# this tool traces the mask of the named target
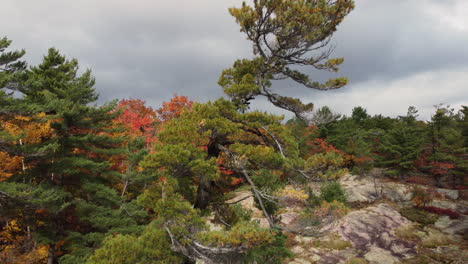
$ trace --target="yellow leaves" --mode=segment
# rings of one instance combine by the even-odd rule
[[[49,247],[46,245],[41,245],[37,246],[29,251],[23,252],[21,245],[15,246],[17,245],[9,245],[4,248],[0,257],[0,263],[19,264],[43,264],[47,263],[48,251]],[[32,242],[28,244],[33,244]]]
[[[330,216],[337,218],[344,216],[348,211],[348,210],[344,204],[335,200],[335,201],[330,202],[330,203],[326,201],[322,201],[320,207],[314,209],[313,214],[317,217],[321,219]]]
[[[0,255],[0,263],[17,264],[44,264],[47,262],[48,250],[48,246],[42,245],[36,246],[30,235],[28,233],[25,227],[21,226],[17,219],[13,219],[6,224],[0,231],[0,241],[2,245],[2,251]]]
[[[278,196],[282,204],[293,206],[299,204],[305,204],[309,196],[308,195],[304,190],[300,189],[296,189],[289,185],[283,189],[279,191],[276,192],[275,195]]]
[[[10,156],[8,153],[0,151],[0,182],[7,180],[10,177],[21,167],[22,157],[16,156]]]
[[[22,116],[16,115],[14,118],[17,120],[26,121],[30,121],[31,119],[31,117],[26,116]]]
[[[50,125],[50,121],[45,119],[45,113],[40,113],[33,116],[26,116],[18,115],[8,118],[2,118],[0,125],[0,131],[7,132],[2,134],[12,145],[36,144],[40,143],[43,138],[52,136],[53,131]],[[0,182],[6,180],[19,170],[23,164],[23,157],[10,155],[9,153],[4,152],[0,152]]]
[[[50,120],[44,120],[45,113],[40,113],[31,117],[27,116],[23,116],[17,115],[10,119],[2,122],[1,128],[4,130],[14,138],[21,138],[15,143],[20,144],[35,144],[40,143],[42,138],[51,136],[53,131],[50,125]]]
[[[137,166],[135,170],[138,172],[140,172],[140,173],[144,171],[144,170],[142,166]]]

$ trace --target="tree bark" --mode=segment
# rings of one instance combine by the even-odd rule
[[[124,197],[125,193],[129,183],[129,181],[127,178],[124,183],[124,186],[122,190],[121,197]]]
[[[200,179],[198,186],[197,193],[196,201],[194,205],[194,208],[203,209],[201,210],[206,209],[209,203],[210,199],[210,191],[209,193],[210,186],[210,182],[203,176],[201,176]]]
[[[48,257],[47,264],[54,264],[55,257],[54,252],[54,244],[49,244],[48,255]]]

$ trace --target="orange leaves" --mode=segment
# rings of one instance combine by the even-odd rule
[[[2,129],[6,131],[10,135],[15,138],[20,138],[21,142],[16,143],[23,144],[36,144],[41,142],[42,138],[51,136],[53,132],[52,128],[50,126],[50,120],[45,120],[45,115],[43,112],[32,117],[15,115],[12,119],[6,120],[2,123]]]
[[[12,145],[39,144],[44,138],[53,136],[53,130],[50,126],[50,120],[46,120],[44,112],[33,116],[25,116],[17,115],[8,117],[4,116],[1,118],[0,131],[7,132],[3,135],[8,143]],[[12,155],[6,152],[0,151],[0,182],[4,181],[20,170],[23,161],[23,157],[16,155]]]
[[[243,179],[241,178],[239,178],[231,177],[231,186],[235,186],[240,184],[243,183]]]
[[[145,102],[139,99],[124,99],[119,102],[118,108],[123,109],[123,113],[115,120],[135,132],[139,133],[140,132],[144,133],[145,131],[150,129],[153,124],[157,121],[157,117],[155,111],[150,107],[145,106]]]
[[[20,225],[16,219],[13,219],[4,226],[0,231],[0,244],[2,244],[2,250],[0,253],[0,263],[19,264],[43,264],[47,263],[48,250],[48,246],[42,245],[37,246],[27,228]]]
[[[0,182],[7,180],[10,177],[21,168],[22,157],[16,156],[10,156],[8,153],[0,151]]]
[[[441,162],[433,161],[431,162],[430,163],[430,172],[434,175],[446,175],[448,174],[450,170],[455,168],[454,164]]]
[[[160,120],[164,123],[175,118],[179,117],[182,112],[184,109],[189,110],[190,110],[193,104],[194,103],[185,96],[180,96],[174,95],[174,97],[168,102],[163,102],[163,104],[161,108],[160,108],[156,111]]]
[[[118,109],[122,109],[123,113],[115,119],[115,122],[127,128],[130,133],[132,137],[139,136],[144,136],[147,143],[154,143],[155,141],[156,123],[159,121],[157,117],[156,113],[152,108],[145,105],[145,102],[139,99],[131,99],[125,100],[126,99],[119,101]]]
[[[344,153],[340,150],[339,150],[332,145],[326,142],[326,140],[321,138],[317,138],[306,144],[312,147],[311,151],[312,156],[314,154],[321,153],[336,152],[337,154],[344,155]]]

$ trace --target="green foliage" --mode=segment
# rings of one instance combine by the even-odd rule
[[[325,125],[335,121],[339,119],[342,116],[339,114],[333,113],[331,109],[327,106],[323,106],[317,110],[309,117],[307,117],[308,122],[317,126],[321,125]]]
[[[366,260],[367,259],[354,257],[352,258],[348,260],[347,260],[345,264],[366,264],[370,263]]]
[[[467,163],[465,157],[466,147],[464,147],[465,141],[462,134],[463,130],[459,128],[463,122],[462,111],[460,115],[456,115],[453,109],[448,106],[437,105],[435,112],[427,126],[429,146],[426,151],[421,163],[421,169],[432,174],[438,186],[441,187],[442,183],[441,181],[444,176],[452,176],[452,184],[454,188],[457,182],[463,182],[463,175],[466,175]]]
[[[264,206],[266,211],[269,215],[273,215],[278,211],[280,207],[278,202],[271,199],[271,198],[269,199],[262,199],[262,202]],[[257,208],[261,210],[262,209],[258,200],[257,197],[254,196],[254,204]],[[272,193],[266,193],[268,195],[272,195]],[[265,191],[263,192],[264,194],[265,192]]]
[[[371,117],[368,114],[366,109],[362,107],[358,106],[353,108],[352,111],[351,119],[358,124],[362,124],[365,121]]]
[[[291,111],[299,118],[304,118],[304,114],[313,110],[313,104],[303,104],[299,99],[276,94],[271,89],[271,81],[281,79],[289,78],[309,88],[324,90],[340,88],[347,83],[347,78],[339,78],[331,79],[324,83],[310,80],[309,76],[298,70],[294,65],[308,66],[323,70],[337,71],[339,65],[343,63],[343,58],[329,58],[329,53],[325,51],[313,56],[311,51],[325,47],[337,26],[354,7],[354,2],[350,0],[342,0],[333,2],[323,1],[278,1],[260,0],[254,2],[252,6],[248,5],[244,2],[240,8],[230,8],[229,11],[239,25],[241,30],[253,44],[256,57],[250,60],[245,59],[236,61],[232,68],[223,71],[219,80],[220,85],[241,111],[247,109],[249,102],[259,95],[264,96],[272,103],[278,107]]]
[[[312,208],[314,208],[321,205],[322,199],[314,193],[312,189],[309,186],[307,189],[308,196],[307,201],[307,207]]]
[[[321,199],[326,201],[328,202],[337,201],[343,203],[347,202],[346,201],[346,195],[344,190],[338,182],[332,181],[333,182],[328,182],[323,184],[320,189],[321,195],[320,194]]]
[[[320,132],[320,136],[326,139],[328,143],[334,146],[345,153],[345,165],[351,170],[358,166],[360,170],[366,170],[372,168],[372,162],[374,157],[373,150],[375,148],[374,144],[383,133],[381,129],[373,127],[372,129],[367,129],[367,123],[369,123],[373,120],[368,118],[361,120],[357,118],[352,118],[344,117],[341,119],[319,128]]]
[[[143,195],[138,197],[138,202],[146,208],[151,210],[153,217],[168,221],[172,221],[175,228],[180,231],[180,235],[190,235],[189,230],[186,226],[194,226],[198,228],[202,228],[205,226],[199,214],[198,210],[194,209],[180,194],[178,191],[177,180],[172,177],[167,177],[156,182],[144,191]]]
[[[436,198],[434,193],[437,193],[433,190],[429,189],[425,189],[418,186],[414,186],[411,191],[412,195],[412,201],[415,207],[423,207],[434,200],[434,198]]]
[[[389,131],[385,134],[379,147],[379,153],[383,153],[379,157],[380,165],[393,168],[400,173],[404,173],[415,169],[415,162],[419,156],[422,149],[422,145],[424,138],[420,136],[422,132],[420,128],[404,126],[399,126]]]
[[[144,183],[148,181],[152,178],[152,175],[144,174],[139,171],[139,164],[149,152],[145,145],[146,145],[145,139],[143,136],[139,136],[127,142],[127,143],[123,152],[126,158],[123,162],[126,166],[125,172],[121,174],[121,178],[124,186],[122,189],[121,196],[124,196],[126,192],[130,189],[135,185]],[[141,187],[140,185],[135,187]]]
[[[214,220],[222,224],[227,224],[229,228],[230,227],[242,221],[245,222],[249,222],[251,219],[252,215],[252,211],[250,210],[244,209],[241,205],[237,204],[232,204],[234,205],[222,205],[217,208],[216,209],[216,214]]]
[[[442,246],[446,246],[454,243],[454,241],[447,235],[439,231],[433,230],[431,230],[426,238],[423,239],[421,245],[426,248],[436,248]]]
[[[305,170],[312,172],[319,178],[323,180],[335,180],[339,178],[345,174],[348,171],[342,167],[346,164],[345,163],[344,157],[335,151],[330,151],[328,152],[316,154],[312,156],[305,161]]]
[[[243,260],[243,263],[259,263],[278,264],[283,263],[284,259],[288,258],[293,256],[292,252],[287,248],[285,246],[286,240],[286,236],[279,232],[274,235],[273,239],[270,243],[257,246],[249,250],[247,254]]]
[[[417,225],[411,224],[407,224],[409,225],[404,225],[399,227],[396,229],[395,230],[395,235],[399,238],[406,240],[414,241],[418,241],[420,238],[417,233],[419,231],[416,226]]]
[[[174,253],[170,247],[170,239],[166,231],[159,226],[158,222],[154,222],[149,225],[141,235],[137,237],[132,235],[117,235],[113,237],[108,237],[100,248],[95,251],[94,255],[90,257],[86,264],[113,264],[117,263],[122,264],[159,264],[174,263],[172,264],[184,263],[184,258],[178,254]]]
[[[3,107],[3,100],[7,95],[3,89],[4,88],[14,88],[16,80],[18,82],[19,73],[26,69],[26,61],[19,60],[24,56],[25,52],[24,50],[17,51],[6,51],[12,42],[6,37],[2,37],[4,38],[0,38],[0,97]]]
[[[97,100],[93,77],[89,69],[79,76],[77,60],[68,60],[55,49],[50,49],[41,64],[24,71],[18,80],[17,91],[24,95],[16,100],[17,104],[16,110],[27,114],[46,113],[44,120],[49,121],[52,129],[52,136],[43,139],[37,144],[30,144],[27,149],[24,169],[21,174],[13,176],[10,183],[1,183],[11,199],[22,206],[20,210],[9,210],[7,216],[17,220],[22,224],[29,227],[36,243],[48,244],[55,248],[55,243],[60,243],[58,248],[61,253],[57,255],[63,263],[82,263],[98,247],[105,236],[113,232],[125,234],[142,232],[137,223],[126,211],[120,209],[123,201],[112,187],[120,175],[110,167],[109,159],[113,155],[122,154],[122,149],[118,147],[124,139],[113,134],[113,119],[118,113],[112,113],[115,103],[107,104],[101,107],[89,106]],[[140,213],[139,224],[146,224],[147,220]],[[19,184],[25,181],[29,184]]]
[[[254,47],[254,58],[235,61],[233,67],[222,72],[219,83],[231,100],[222,99],[194,106],[157,126],[157,140],[152,151],[147,150],[144,137],[121,137],[121,128],[113,122],[120,113],[113,102],[96,107],[98,96],[94,87],[95,81],[90,70],[80,71],[77,59],[68,60],[54,48],[50,49],[39,65],[28,68],[22,58],[24,51],[6,51],[12,42],[5,38],[0,39],[0,151],[17,156],[24,166],[0,184],[0,215],[7,221],[14,219],[18,226],[27,227],[31,243],[50,246],[52,262],[68,264],[81,263],[95,264],[118,263],[187,263],[194,260],[193,251],[197,245],[238,251],[230,254],[243,263],[280,263],[292,255],[285,245],[285,237],[281,232],[261,227],[251,220],[252,213],[237,205],[220,205],[215,219],[226,224],[226,230],[210,231],[202,214],[209,215],[214,206],[224,201],[225,193],[236,188],[240,181],[248,182],[261,192],[267,213],[273,215],[279,209],[276,196],[289,180],[312,174],[323,180],[335,180],[347,171],[345,167],[359,173],[373,166],[374,153],[381,154],[379,164],[401,174],[418,169],[437,175],[452,176],[459,181],[468,169],[465,156],[467,145],[467,106],[457,114],[449,107],[439,107],[429,123],[416,122],[417,110],[410,107],[407,116],[394,119],[381,116],[370,116],[363,107],[355,107],[351,117],[340,117],[325,106],[312,114],[313,104],[273,92],[272,85],[275,80],[290,79],[313,89],[325,90],[340,88],[348,82],[345,78],[335,78],[322,83],[311,80],[298,65],[336,72],[343,58],[330,58],[327,51],[320,53],[344,18],[355,6],[352,0],[324,1],[260,0],[229,10]],[[309,190],[304,223],[317,226],[324,219],[338,218],[346,212],[346,194],[338,182],[329,182],[322,185],[319,198]],[[7,135],[3,123],[19,113],[26,119],[42,114],[33,121],[43,124],[50,122],[52,132],[35,143],[24,146],[19,140],[27,134]],[[258,111],[247,111],[250,101],[262,95],[276,106],[294,112],[297,117],[284,126],[282,117]],[[411,220],[426,224],[434,224],[435,216],[414,208],[404,208],[401,213]],[[344,249],[349,243],[332,238],[316,245],[331,249]],[[311,142],[316,139],[328,144],[317,152]],[[425,129],[427,137],[418,136]],[[13,97],[12,90],[22,96]],[[416,168],[415,159],[422,165]],[[443,244],[436,238],[434,244]],[[257,208],[260,202],[254,197]]]
[[[315,247],[327,249],[332,250],[343,250],[352,246],[351,242],[343,240],[340,236],[336,234],[332,234],[327,238],[313,241],[313,246]]]
[[[400,210],[400,213],[405,217],[414,222],[421,223],[419,224],[425,225],[429,225],[434,224],[438,217],[435,215],[426,212],[426,211],[412,207],[405,207]]]

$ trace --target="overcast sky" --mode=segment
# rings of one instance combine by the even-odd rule
[[[230,0],[9,0],[1,0],[0,35],[5,35],[13,41],[12,48],[24,48],[27,52],[26,60],[33,65],[39,63],[49,47],[55,47],[71,58],[77,58],[83,68],[91,68],[97,80],[96,87],[101,96],[101,102],[117,98],[141,98],[157,109],[162,101],[167,101],[176,93],[197,101],[213,100],[222,95],[221,89],[216,82],[222,70],[231,66],[236,59],[251,56],[251,45],[240,32],[237,25],[229,14],[227,8],[240,5],[242,1]],[[370,114],[404,115],[408,106],[417,106],[423,118],[429,117],[435,104],[444,103],[457,107],[468,104],[468,0],[356,0],[356,7],[339,27],[332,41],[336,47],[334,55],[345,58],[345,62],[337,76],[347,76],[351,82],[346,87],[332,92],[319,92],[288,83],[275,84],[275,88],[319,106],[327,105],[337,112],[349,114],[353,107],[359,105],[365,107]],[[262,99],[254,105],[260,109],[281,113]],[[325,74],[314,72],[312,79],[323,79]]]

